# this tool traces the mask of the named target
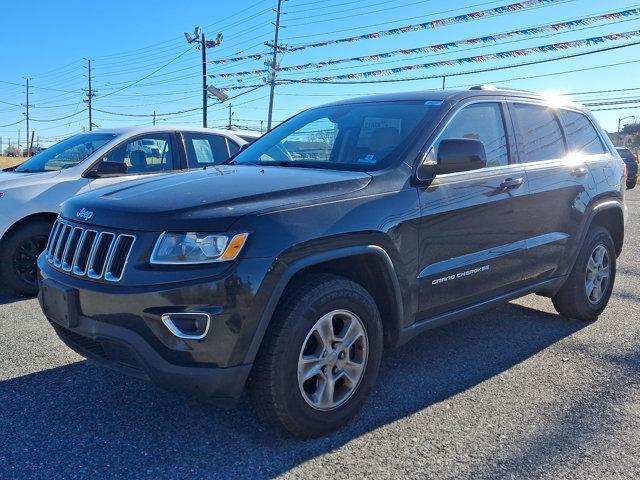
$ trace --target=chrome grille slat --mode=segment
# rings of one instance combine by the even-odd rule
[[[48,261],[50,257],[50,256],[49,252],[52,250],[52,246],[57,242],[57,235],[59,231],[61,225],[59,221],[57,219],[54,223],[47,245],[46,250],[47,254],[46,255]]]
[[[75,274],[75,270],[77,267],[77,263],[79,254],[83,247],[83,245],[87,235],[87,230],[83,229],[80,235],[77,246],[73,255],[73,258],[70,267],[70,271],[74,272]]]
[[[76,258],[74,261],[73,273],[79,276],[83,276],[86,274],[90,255],[98,235],[96,230],[89,229],[84,231],[84,238],[81,245],[79,245]],[[86,251],[86,256],[82,254]]]
[[[107,259],[110,253],[114,241],[115,235],[109,232],[101,232],[96,243],[96,247],[91,260],[88,264],[88,271],[87,275],[91,278],[98,279],[102,277],[104,273]],[[104,259],[102,252],[103,248],[105,250],[104,255]]]
[[[117,282],[121,280],[135,241],[136,237],[128,234],[121,234],[73,225],[59,218],[54,223],[47,245],[45,256],[48,262],[58,269],[76,276],[112,282]]]
[[[105,279],[109,281],[116,282],[121,279],[128,260],[129,256],[136,238],[132,235],[120,234],[113,243],[113,250],[106,263],[105,270]],[[130,239],[130,243],[127,247],[125,243],[125,251],[120,251],[119,248],[127,239]],[[124,259],[116,258],[116,255],[124,255]],[[115,264],[116,260],[123,265]]]
[[[77,237],[82,234],[82,229],[79,227],[75,227],[70,230],[64,251],[61,258],[61,268],[65,271],[71,271],[71,265],[73,257],[75,254],[75,249],[77,249],[77,243],[74,243]]]
[[[68,240],[68,236],[73,227],[69,225],[64,224],[62,228],[55,251],[54,256],[54,266],[60,267],[61,263],[62,254],[66,246]]]

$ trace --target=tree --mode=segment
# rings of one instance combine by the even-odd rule
[[[629,135],[635,135],[639,133],[640,133],[640,123],[631,123],[624,125],[624,126],[621,131],[622,134]]]

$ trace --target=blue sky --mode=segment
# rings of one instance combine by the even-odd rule
[[[0,78],[0,126],[23,119],[24,77],[31,76],[31,128],[46,143],[79,131],[89,123],[82,89],[86,89],[86,58],[92,58],[96,109],[131,115],[150,115],[155,110],[160,121],[174,124],[201,125],[201,111],[172,115],[161,114],[197,108],[201,105],[201,53],[189,48],[182,33],[200,25],[211,39],[219,32],[225,36],[222,46],[208,51],[209,59],[266,51],[263,42],[272,40],[276,0],[200,1],[162,2],[145,0],[127,1],[34,0],[30,2],[8,2],[3,5],[3,25],[0,36],[3,51]],[[288,0],[283,3],[281,42],[290,45],[338,38],[407,25],[507,4],[509,0],[488,2],[479,0]],[[640,4],[630,0],[568,0],[555,5],[441,28],[284,54],[279,61],[283,66],[390,51],[466,39],[636,7]],[[562,92],[586,92],[639,87],[640,62],[558,75],[547,74],[640,60],[640,45],[566,60],[447,79],[447,87],[492,83],[517,88]],[[299,78],[333,75],[449,59],[622,32],[640,30],[640,18],[629,21],[594,25],[543,37],[528,37],[514,43],[485,45],[474,50],[452,49],[438,56],[424,54],[393,57],[390,64],[346,64],[281,76]],[[367,85],[278,85],[273,118],[280,121],[302,109],[334,100],[362,94],[440,88],[442,79]],[[268,91],[265,87],[232,100],[235,124],[258,129],[267,116]],[[514,63],[513,59],[419,71],[383,78],[387,79],[421,75],[436,75]],[[94,111],[94,123],[101,127],[151,123],[151,117],[130,117]],[[640,114],[640,107],[595,112],[607,130],[616,130],[618,118]],[[574,100],[595,102],[640,97],[640,91],[576,95]],[[209,65],[209,73],[262,69],[264,60],[221,66]],[[209,107],[209,126],[225,126],[228,113],[226,104]],[[9,138],[15,143],[19,131],[24,142],[25,123],[0,128],[4,149]],[[219,87],[239,84],[236,79],[216,79],[209,82]],[[556,54],[540,54],[525,58],[529,60],[549,58]],[[246,85],[260,80],[248,79]]]

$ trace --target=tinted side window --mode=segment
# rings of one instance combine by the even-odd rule
[[[566,154],[564,141],[559,123],[553,110],[544,106],[525,104],[514,104],[513,109],[516,128],[516,136],[520,161],[525,163],[563,158]]]
[[[127,167],[127,173],[132,174],[137,174],[154,173],[173,170],[173,154],[171,146],[171,138],[170,134],[152,134],[131,140],[119,146],[110,153],[107,158],[108,161],[124,163]]]
[[[188,164],[189,168],[199,168],[216,165],[226,161],[229,157],[226,141],[224,137],[217,135],[194,133],[184,133],[184,139],[187,152]]]
[[[587,117],[580,113],[566,110],[560,110],[559,115],[562,121],[564,127],[569,151],[584,154],[602,154],[606,152],[599,136],[594,127]]]
[[[508,151],[501,107],[499,103],[479,103],[470,105],[457,112],[452,120],[445,128],[438,138],[438,143],[443,140],[461,138],[479,140],[484,144],[488,167],[508,165]]]
[[[230,155],[235,155],[240,149],[240,147],[234,142],[228,139],[227,140],[227,144],[229,149]]]

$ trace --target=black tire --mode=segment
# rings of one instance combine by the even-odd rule
[[[36,260],[39,254],[45,249],[52,224],[46,221],[40,220],[23,224],[16,228],[4,239],[0,248],[0,283],[18,294],[34,296],[38,293]]]
[[[634,179],[627,179],[626,181],[626,185],[627,189],[634,189],[637,183],[637,177],[632,178]]]
[[[580,251],[572,271],[565,283],[559,291],[552,299],[555,308],[559,314],[568,318],[584,321],[595,321],[606,306],[612,293],[616,272],[616,252],[612,237],[606,228],[596,226],[590,230]],[[597,301],[590,300],[586,289],[587,273],[587,265],[592,254],[598,246],[602,246],[606,249],[608,257],[609,275],[607,284],[602,290],[602,297]]]
[[[370,294],[360,285],[347,279],[332,275],[321,274],[305,277],[286,291],[283,303],[278,307],[255,361],[250,381],[249,388],[257,412],[270,423],[295,436],[309,438],[320,436],[336,430],[350,421],[362,407],[376,381],[383,348],[383,335],[381,319],[376,305]],[[346,310],[358,316],[368,342],[368,357],[358,383],[342,404],[329,411],[321,411],[311,406],[303,396],[302,389],[298,384],[298,360],[318,319],[337,310]]]

